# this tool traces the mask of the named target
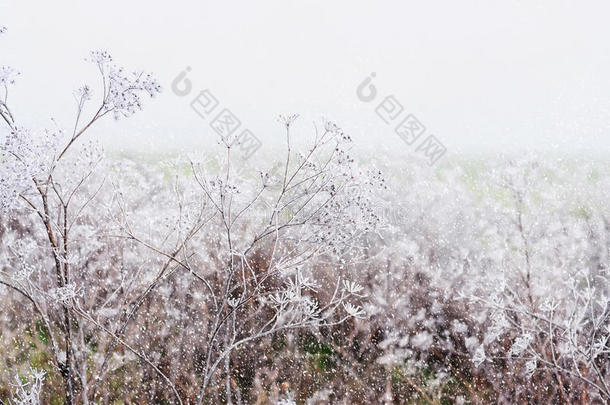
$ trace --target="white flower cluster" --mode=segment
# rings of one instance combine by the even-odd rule
[[[115,119],[126,117],[133,115],[137,110],[142,108],[142,104],[143,94],[152,97],[161,92],[161,87],[151,74],[140,72],[134,72],[128,73],[122,68],[111,64],[113,60],[112,56],[106,51],[92,51],[90,60],[97,65],[107,81],[106,86],[103,112],[113,112]],[[89,90],[84,94],[89,95]]]
[[[12,243],[10,242],[7,243],[9,250],[15,258],[15,264],[11,266],[9,261],[7,260],[6,265],[14,268],[13,279],[20,284],[27,284],[33,274],[41,269],[35,265],[31,264],[30,257],[31,253],[37,251],[38,248],[34,240],[27,238],[21,237]],[[0,266],[3,267],[3,262]]]
[[[26,260],[21,260],[20,262],[20,266],[16,271],[14,275],[14,279],[17,281],[21,282],[25,282],[30,279],[30,278],[38,269],[25,261]]]
[[[317,300],[307,294],[316,291],[317,285],[312,279],[304,275],[301,271],[297,269],[293,278],[289,278],[285,283],[285,290],[268,295],[268,299],[271,304],[276,307],[279,312],[281,318],[290,323],[298,319],[303,322],[316,321],[320,316],[320,308]]]
[[[15,207],[20,194],[26,194],[34,185],[33,180],[42,177],[51,167],[61,133],[50,132],[46,131],[41,135],[35,136],[26,128],[17,128],[9,133],[0,145],[0,212],[7,212]]]
[[[364,287],[359,284],[358,283],[346,280],[342,281],[344,287],[344,291],[348,293],[353,295],[357,295],[362,291],[363,291]]]
[[[361,319],[365,317],[366,314],[364,310],[359,306],[353,304],[349,302],[343,302],[342,305],[346,312],[352,317]]]
[[[137,109],[142,109],[142,94],[145,93],[152,97],[161,92],[161,87],[151,74],[147,74],[134,72],[130,74],[124,72],[123,68],[113,68],[109,73],[109,88],[106,102],[108,109],[113,111],[115,119],[122,117],[127,117],[133,115]]]
[[[112,57],[107,51],[101,50],[97,50],[95,51],[91,51],[90,54],[90,61],[96,64],[99,68],[99,69],[103,71],[107,65],[113,61]]]
[[[516,338],[512,346],[509,351],[510,356],[517,356],[521,355],[525,351],[526,351],[529,345],[532,340],[532,336],[528,333],[527,333],[522,336]]]
[[[478,367],[487,359],[484,348],[482,345],[476,349],[474,354],[472,358],[472,361],[476,368],[477,367]]]
[[[335,122],[331,121],[327,121],[325,124],[325,131],[326,131],[334,136],[336,140],[340,143],[348,143],[352,141],[351,137],[344,132],[342,128],[338,126]]]
[[[70,303],[77,295],[76,286],[73,282],[62,287],[59,287],[52,290],[49,295],[56,303],[60,303],[64,305],[70,305]]]
[[[531,377],[534,373],[537,368],[537,362],[536,358],[533,358],[526,362],[525,366],[525,370],[529,377]]]

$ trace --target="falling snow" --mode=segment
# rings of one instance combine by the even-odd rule
[[[296,114],[279,117],[278,133],[285,141],[284,154],[257,167],[234,152],[231,142],[219,142],[217,148],[173,157],[161,156],[154,162],[128,157],[110,157],[87,135],[101,120],[130,118],[162,91],[153,74],[121,68],[107,51],[93,51],[87,59],[100,76],[99,85],[85,85],[74,91],[76,118],[69,127],[31,128],[14,113],[11,96],[19,72],[9,66],[0,67],[0,348],[0,404],[168,403],[185,404],[232,403],[315,404],[338,403],[607,403],[610,399],[610,212],[607,204],[610,185],[607,163],[555,160],[535,155],[481,162],[448,161],[432,169],[415,161],[390,162],[382,158],[355,156],[352,138],[335,122],[323,120],[306,133]]]

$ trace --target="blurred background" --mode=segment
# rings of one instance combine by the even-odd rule
[[[71,128],[76,107],[71,91],[86,83],[99,90],[95,68],[84,61],[91,49],[108,49],[119,66],[153,71],[165,89],[157,100],[149,100],[144,111],[117,126],[109,119],[93,130],[108,150],[153,151],[207,146],[216,141],[214,130],[188,106],[191,96],[179,97],[171,91],[172,80],[188,66],[194,94],[208,88],[225,108],[230,109],[263,143],[263,149],[268,151],[285,138],[275,118],[281,113],[299,113],[299,137],[312,134],[311,123],[325,117],[335,121],[353,136],[357,148],[409,156],[413,151],[375,113],[376,104],[391,94],[403,105],[405,113],[412,113],[447,147],[447,157],[472,153],[533,151],[601,158],[610,152],[610,42],[610,25],[606,24],[610,2],[525,1],[395,2],[270,0],[255,2],[174,1],[158,2],[108,0],[93,3],[73,1],[35,2],[0,0],[0,24],[9,28],[0,42],[0,65],[11,65],[23,74],[9,96],[17,118],[31,126],[50,126],[52,117],[63,127]],[[356,97],[356,87],[374,71],[377,100],[366,104]]]

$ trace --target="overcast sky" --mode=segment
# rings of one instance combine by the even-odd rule
[[[521,150],[576,151],[581,154],[610,152],[610,49],[610,2],[520,1],[408,1],[378,2],[346,0],[182,1],[14,1],[0,0],[0,23],[9,29],[0,40],[0,65],[11,65],[23,73],[10,98],[19,119],[31,126],[47,125],[51,116],[69,128],[74,111],[72,90],[87,82],[95,86],[95,69],[84,61],[90,49],[107,49],[119,65],[153,71],[166,90],[158,99],[148,101],[145,110],[125,122],[106,122],[94,133],[109,147],[150,149],[208,144],[214,140],[213,130],[189,106],[189,97],[179,97],[171,91],[171,81],[188,65],[194,93],[206,88],[267,146],[283,138],[276,120],[278,113],[301,113],[299,132],[304,136],[311,131],[311,121],[325,117],[335,120],[349,132],[360,147],[407,151],[408,147],[375,113],[375,105],[391,94],[404,106],[405,113],[412,113],[454,154],[475,150]],[[355,88],[373,71],[377,97],[371,104],[360,101]]]

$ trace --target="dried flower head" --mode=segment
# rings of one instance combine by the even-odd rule
[[[13,68],[9,66],[1,66],[0,69],[0,85],[11,85],[15,83],[15,79],[21,74]]]
[[[299,114],[295,114],[285,115],[281,114],[283,115],[279,115],[278,120],[281,123],[287,128],[289,128],[292,123],[299,117]]]
[[[366,313],[360,306],[357,306],[349,302],[343,302],[342,304],[344,309],[350,316],[361,319],[365,317]]]
[[[131,116],[138,110],[142,109],[144,95],[152,97],[161,92],[161,86],[152,75],[144,72],[126,72],[124,68],[112,64],[113,58],[108,52],[99,50],[91,52],[89,60],[97,66],[104,78],[105,87],[104,92],[103,109],[103,114],[112,112],[115,119]],[[80,96],[89,95],[88,88],[81,88],[78,93]]]

